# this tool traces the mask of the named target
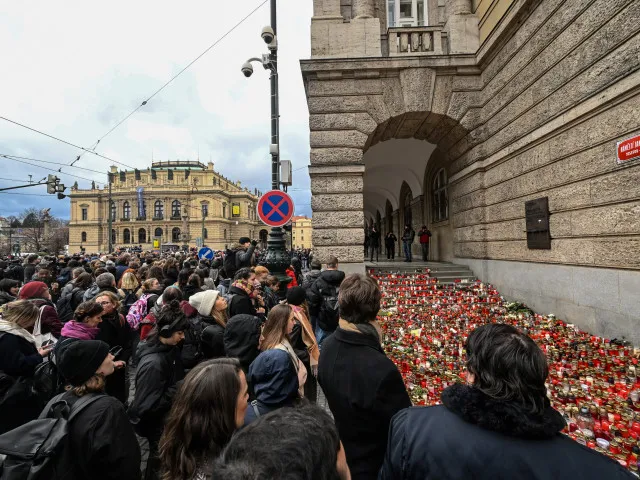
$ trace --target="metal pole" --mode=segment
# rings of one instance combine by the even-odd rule
[[[112,240],[112,220],[113,222],[112,213],[112,173],[108,173],[108,182],[109,186],[108,193],[108,205],[107,209],[108,221],[108,253],[111,253],[113,249]]]
[[[277,146],[277,151],[272,154],[272,189],[277,191],[280,187],[280,181],[279,128],[279,91],[278,76],[277,53],[277,48],[270,51],[270,60],[273,67],[270,78],[271,92],[271,143]],[[277,39],[277,0],[271,0],[270,4],[271,12],[271,26]]]

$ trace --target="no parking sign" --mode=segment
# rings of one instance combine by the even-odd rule
[[[267,225],[273,227],[280,227],[288,223],[293,215],[294,211],[294,206],[293,201],[288,194],[279,190],[273,190],[264,194],[260,199],[257,206],[257,212],[260,219]]]

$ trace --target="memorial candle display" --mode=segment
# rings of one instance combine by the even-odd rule
[[[480,282],[441,284],[426,271],[418,270],[414,273],[368,272],[378,280],[382,292],[381,311],[378,318],[383,329],[383,345],[387,354],[399,368],[414,405],[439,405],[442,390],[453,383],[466,381],[464,345],[468,334],[478,326],[488,323],[505,323],[513,325],[528,334],[546,354],[550,372],[547,382],[548,394],[553,406],[566,418],[567,426],[564,432],[575,440],[613,458],[637,474],[640,454],[640,368],[640,350],[625,342],[594,336],[556,318],[551,314],[544,316],[535,313],[522,304],[507,303],[492,286]]]

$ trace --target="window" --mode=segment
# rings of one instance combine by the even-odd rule
[[[87,240],[87,234],[86,232],[82,232],[81,235],[81,242],[86,242]]]
[[[387,0],[387,22],[389,28],[394,27],[426,26],[428,24],[427,11],[427,0]]]
[[[202,204],[201,207],[202,213],[202,217],[208,217],[208,204]]]
[[[125,219],[129,219],[131,215],[131,209],[130,205],[128,201],[125,201],[123,205],[123,218]],[[129,242],[124,242],[127,243]]]
[[[172,218],[179,217],[180,217],[181,204],[179,200],[174,200],[172,203],[172,211],[171,216]]]
[[[163,212],[164,208],[163,207],[163,203],[161,200],[157,200],[154,204],[154,218],[162,219],[163,217]]]
[[[226,241],[227,237],[227,231],[228,230],[224,229],[224,237],[223,237]]]
[[[175,243],[180,242],[181,233],[180,228],[176,227],[175,226],[172,230],[172,242]]]
[[[447,180],[445,169],[440,169],[436,174],[433,181],[433,194],[432,217],[432,222],[439,222],[448,219],[448,203]]]
[[[159,227],[155,229],[154,236],[160,238],[162,238],[163,234],[163,232],[162,228]]]
[[[140,228],[138,232],[138,243],[142,244],[147,243],[146,236],[146,231],[144,228]]]
[[[112,220],[116,220],[117,211],[116,210],[116,205],[114,201],[112,201],[110,211],[111,209],[111,218]]]
[[[129,229],[124,229],[123,234],[123,243],[127,244],[131,243],[131,234]]]
[[[223,203],[222,206],[222,213],[223,211],[222,216],[223,218],[227,218],[226,211],[227,204],[225,203]]]
[[[84,221],[88,220],[88,209],[86,208],[82,208],[81,210],[82,220]]]
[[[205,227],[203,230],[203,238],[206,239],[208,238],[208,231]]]
[[[412,209],[411,205],[413,198],[412,192],[409,190],[407,190],[404,200],[404,225],[408,225],[412,226]]]

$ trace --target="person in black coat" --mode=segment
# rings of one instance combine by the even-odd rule
[[[262,322],[260,318],[250,315],[241,314],[230,318],[227,323],[223,338],[225,351],[228,357],[235,358],[239,360],[241,367],[246,374],[251,364],[260,353],[259,346]]]
[[[198,314],[194,319],[190,319],[191,325],[190,330],[186,333],[185,344],[183,347],[183,361],[184,367],[188,369],[193,368],[195,364],[189,365],[189,361],[185,361],[185,350],[189,342],[200,342],[196,347],[199,352],[197,363],[204,360],[217,358],[225,356],[224,340],[223,341],[226,324],[226,317],[227,303],[223,296],[216,290],[206,290],[195,294],[190,297],[189,303],[193,308],[197,310]],[[190,334],[197,331],[199,339]]]
[[[136,392],[128,411],[131,420],[137,433],[149,441],[149,457],[145,475],[146,479],[156,479],[160,461],[157,456],[158,445],[164,426],[164,418],[171,408],[173,396],[185,374],[178,345],[184,340],[185,332],[189,327],[188,321],[182,310],[178,301],[174,300],[162,307],[153,330],[145,340],[139,343],[137,355],[139,360],[135,380]]]
[[[130,326],[125,320],[123,315],[119,313],[121,305],[118,296],[111,292],[105,292],[99,294],[96,298],[96,303],[102,306],[103,312],[99,326],[99,332],[95,340],[101,340],[108,344],[110,348],[115,349],[120,348],[115,362],[116,370],[109,378],[107,382],[106,392],[118,399],[123,403],[126,403],[128,399],[128,390],[126,382],[126,365],[132,355],[132,348],[133,338]]]
[[[36,418],[44,405],[41,399],[37,396],[32,394],[30,380],[33,376],[37,367],[50,352],[52,347],[37,349],[34,337],[27,329],[32,329],[38,317],[39,310],[32,302],[21,300],[7,304],[0,320],[0,433],[6,432]]]
[[[315,334],[318,345],[322,345],[323,340],[336,329],[337,325],[328,323],[327,319],[321,311],[325,299],[335,295],[345,277],[345,273],[338,269],[338,259],[335,257],[330,257],[325,271],[322,271],[317,279],[311,286],[307,292],[307,297],[310,314],[311,317],[316,319],[317,324]]]
[[[388,447],[379,480],[391,480],[504,479],[544,480],[551,479],[633,479],[632,474],[611,459],[579,444],[561,433],[566,424],[562,415],[552,408],[546,394],[545,382],[548,375],[548,367],[544,354],[532,339],[512,326],[503,324],[490,324],[479,327],[470,334],[466,348],[467,355],[468,385],[456,384],[445,389],[441,397],[443,405],[428,407],[416,407],[402,411],[393,418],[389,434]]]
[[[0,306],[13,301],[17,299],[21,283],[18,281],[6,278],[3,278],[0,282]]]
[[[131,479],[140,479],[140,466],[141,456],[139,444],[122,403],[104,392],[106,378],[115,371],[113,355],[109,354],[109,346],[102,341],[88,340],[75,342],[66,349],[58,363],[60,372],[72,387],[61,398],[71,406],[85,395],[93,395],[99,397],[79,413],[70,424],[68,436],[71,448],[74,453],[74,464],[76,469],[73,478],[89,478],[98,480]]]
[[[376,320],[380,305],[381,293],[375,280],[365,275],[352,274],[341,283],[339,300],[340,322],[335,332],[325,340],[319,361],[318,381],[324,392],[344,446],[348,463],[353,480],[368,480],[376,478],[384,457],[390,420],[399,410],[412,406],[399,371],[391,360],[387,358],[380,344],[380,328]]]
[[[255,288],[255,273],[248,268],[242,268],[236,272],[233,283],[229,289],[229,294],[232,295],[229,305],[229,317],[242,314],[264,317],[265,308],[260,308],[256,309],[253,303],[252,298]]]

